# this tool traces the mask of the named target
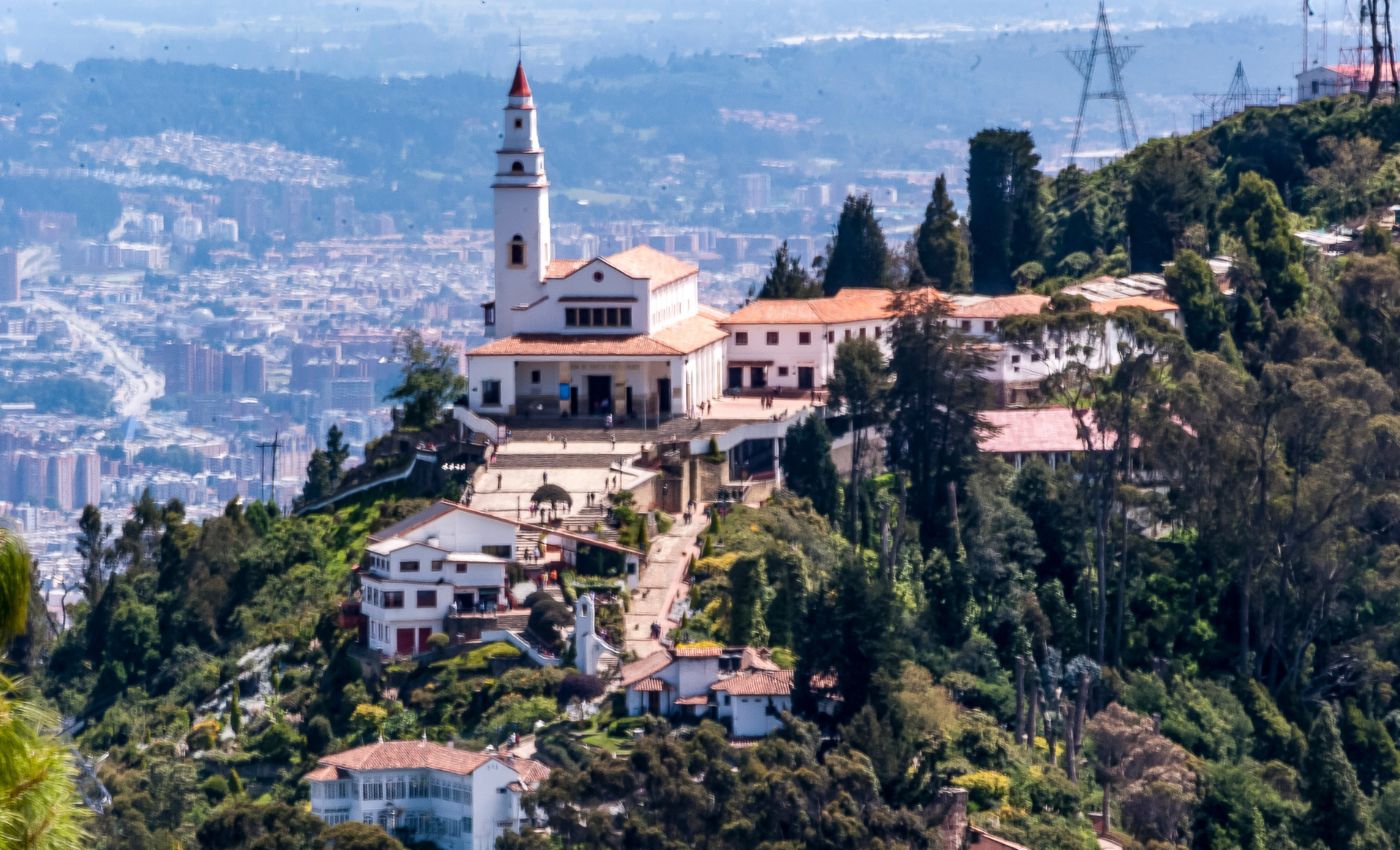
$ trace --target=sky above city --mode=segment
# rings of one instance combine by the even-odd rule
[[[752,50],[776,44],[865,36],[936,38],[980,37],[1006,31],[1055,31],[1091,25],[1096,11],[1094,0],[981,0],[975,4],[945,0],[886,0],[856,4],[840,0],[794,0],[754,3],[743,0],[636,0],[589,3],[576,0],[369,0],[223,0],[217,3],[162,0],[12,0],[0,10],[0,45],[8,62],[69,64],[89,57],[151,58],[255,67],[284,67],[362,75],[478,71],[494,66],[515,49],[516,34],[523,34],[527,49],[559,68],[575,66],[596,57],[632,54],[661,58],[681,52]],[[1124,0],[1108,6],[1116,25],[1129,30],[1253,17],[1302,26],[1299,5],[1279,0]],[[1313,38],[1319,39],[1324,20],[1340,38],[1355,13],[1351,0],[1313,0]]]

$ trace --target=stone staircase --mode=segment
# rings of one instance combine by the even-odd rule
[[[503,630],[518,632],[524,631],[528,624],[530,610],[520,608],[511,611],[499,612],[496,616],[496,627]]]

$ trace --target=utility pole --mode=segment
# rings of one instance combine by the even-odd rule
[[[1081,75],[1083,83],[1070,156],[1072,161],[1078,154],[1087,104],[1090,99],[1113,100],[1116,110],[1121,147],[1125,151],[1138,144],[1139,137],[1122,79],[1122,69],[1140,47],[1136,45],[1115,45],[1103,0],[1099,1],[1096,29],[1089,48],[1062,51],[1067,59]],[[1108,72],[1107,88],[1094,90],[1094,73],[1100,57],[1107,63]]]

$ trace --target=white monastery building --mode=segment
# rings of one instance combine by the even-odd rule
[[[698,405],[727,392],[819,391],[831,375],[836,347],[847,339],[866,337],[876,340],[888,355],[892,307],[888,289],[848,288],[826,298],[757,300],[729,315],[699,303],[698,267],[647,246],[588,260],[555,260],[552,247],[548,182],[534,101],[523,67],[518,64],[504,113],[503,140],[494,181],[495,300],[484,304],[486,329],[493,340],[466,353],[469,409],[485,415],[606,416],[659,418],[694,415]],[[1103,339],[1056,348],[1004,342],[999,323],[1010,316],[1043,311],[1050,299],[1027,293],[999,296],[929,293],[946,303],[948,324],[980,340],[993,360],[985,376],[996,387],[1001,405],[1031,403],[1042,380],[1075,359],[1097,368],[1111,368],[1119,359],[1120,328],[1112,321]],[[1093,311],[1108,315],[1123,307],[1142,307],[1180,328],[1178,307],[1162,297],[1165,285],[1161,275],[1134,275],[1124,278],[1099,278],[1066,289],[1091,301]]]
[[[523,68],[518,65],[505,112],[502,148],[497,153],[497,172],[493,185],[495,246],[495,300],[484,305],[487,331],[495,340],[467,353],[470,409],[490,415],[536,412],[546,415],[617,415],[658,417],[691,413],[697,404],[721,394],[725,332],[716,324],[723,314],[699,304],[698,267],[646,246],[591,260],[554,260],[552,248],[548,184],[533,98]]]
[[[503,754],[473,752],[426,741],[379,742],[325,757],[304,777],[309,784],[312,813],[331,826],[353,820],[375,825],[406,842],[431,841],[444,850],[490,850],[506,830],[518,830],[532,820],[521,805],[522,794],[535,790],[550,770],[534,760]]]

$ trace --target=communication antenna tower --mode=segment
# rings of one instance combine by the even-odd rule
[[[1073,160],[1078,154],[1087,104],[1090,99],[1110,100],[1115,104],[1121,145],[1125,151],[1138,143],[1138,133],[1122,80],[1122,69],[1134,54],[1141,48],[1137,45],[1115,45],[1106,12],[1104,2],[1100,0],[1096,27],[1090,48],[1063,51],[1065,56],[1081,75],[1083,84],[1070,156]],[[1094,71],[1101,58],[1107,63],[1108,73],[1107,88],[1094,89]]]

